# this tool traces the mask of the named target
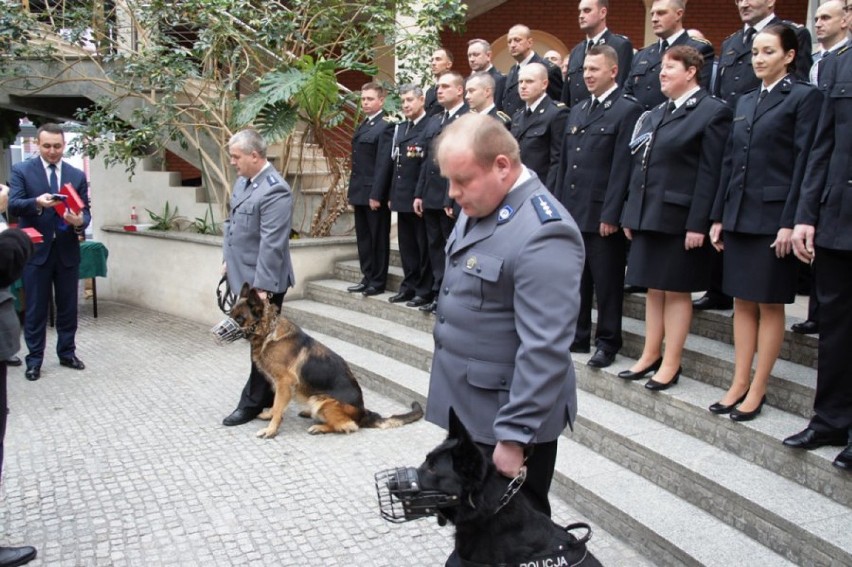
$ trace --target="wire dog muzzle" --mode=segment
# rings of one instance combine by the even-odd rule
[[[381,515],[385,520],[395,523],[401,523],[431,516],[439,516],[442,509],[455,507],[459,505],[458,497],[435,490],[425,490],[421,488],[417,469],[413,467],[400,467],[379,472],[375,474],[375,482]]]
[[[234,319],[227,317],[216,325],[210,330],[215,337],[217,344],[222,345],[231,343],[245,337],[245,335],[242,329]]]

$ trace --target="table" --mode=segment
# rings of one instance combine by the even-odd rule
[[[94,317],[98,318],[96,282],[96,277],[107,277],[107,266],[108,250],[103,243],[95,241],[82,241],[80,245],[81,258],[79,274],[79,279],[90,279],[92,283],[93,298],[93,309]],[[10,290],[15,298],[16,310],[21,311],[23,306],[19,299],[24,287],[20,279],[12,285]],[[51,294],[50,302],[49,319],[50,326],[54,325],[54,302]]]

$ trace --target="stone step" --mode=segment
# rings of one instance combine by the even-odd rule
[[[566,437],[560,440],[560,454],[555,473],[554,493],[568,500],[593,520],[600,517],[605,520],[604,530],[613,530],[627,541],[640,543],[639,550],[659,565],[717,565],[736,563],[736,557],[749,557],[756,565],[791,565],[785,559],[718,518],[664,489],[637,473],[593,452],[578,441]],[[375,353],[371,347],[364,348],[347,341],[317,332],[312,321],[309,332],[345,357],[366,386],[407,402],[413,399],[424,400],[429,376],[423,370],[406,369],[406,365]],[[292,314],[291,303],[303,303],[297,308],[307,310],[312,307],[303,302],[289,302],[285,305],[288,316]],[[582,395],[580,404],[592,406],[593,395]],[[389,331],[399,331],[383,321],[377,324]],[[716,541],[725,541],[724,551],[720,553]],[[686,530],[682,518],[690,518],[689,526]],[[376,321],[367,321],[366,328]],[[578,422],[578,429],[586,426]],[[598,406],[608,403],[600,400]],[[575,436],[582,436],[579,429]]]
[[[775,365],[767,394],[768,402],[781,409],[807,418],[811,417],[816,375],[816,371],[812,368],[779,359]],[[734,367],[733,346],[690,333],[685,346],[682,365],[686,374],[714,386],[725,389],[729,387]],[[313,282],[307,286],[317,294],[317,300],[343,305],[340,301],[344,301],[347,308],[384,317],[381,311],[385,306],[374,302],[350,301],[350,299],[361,300],[361,296],[347,298],[345,292],[346,282],[333,283],[333,279]],[[624,316],[623,331],[624,344],[621,351],[622,355],[634,358],[640,357],[644,341],[644,322]],[[418,325],[421,330],[431,331],[433,320],[428,315],[409,308],[391,311],[403,317],[406,325]],[[357,282],[360,276],[357,261],[337,263],[336,271],[339,277],[345,276],[350,282]],[[391,267],[388,278],[389,282],[402,273],[396,273],[398,268]]]
[[[723,344],[733,345],[732,335],[733,331],[732,310],[726,311],[695,311],[690,331],[691,335],[712,339]],[[816,367],[817,338],[810,336],[804,336],[787,331],[778,362],[785,361],[815,369]],[[788,409],[809,417],[812,413],[813,395],[793,386],[789,389],[785,387],[774,394],[788,401]],[[624,317],[644,321],[645,298],[644,294],[626,294],[624,302]],[[360,281],[361,273],[357,259],[338,263],[335,267],[335,277],[343,280],[356,282]],[[388,291],[395,291],[399,289],[403,276],[402,268],[393,262],[395,252],[392,248],[387,285]],[[733,363],[717,369],[708,378],[715,378],[717,384],[721,384],[721,380],[729,380],[732,375]],[[787,327],[800,320],[788,317]],[[639,356],[635,351],[636,345],[634,340],[632,356]],[[724,360],[733,361],[733,354]],[[815,375],[812,371],[806,376]],[[641,340],[637,348],[641,349]]]
[[[733,310],[712,310],[710,311],[694,311],[691,333],[728,344],[733,344]],[[817,336],[801,335],[789,331],[790,325],[801,321],[800,318],[787,316],[785,336],[780,355],[781,359],[810,367],[816,368],[818,341]],[[623,315],[644,321],[645,315],[645,294],[625,294]]]
[[[641,415],[581,390],[577,393],[580,412],[572,438],[598,454],[616,462],[709,513],[798,564],[835,565],[852,565],[852,539],[842,526],[852,526],[852,510],[826,497],[712,445],[681,432],[661,425],[658,421]]]
[[[361,347],[334,336],[322,333],[306,328],[307,332],[342,356],[347,361],[356,377],[362,385],[370,390],[397,400],[406,405],[416,400],[425,406],[428,387],[429,374],[391,358]],[[589,547],[605,565],[626,564],[624,559],[629,559],[629,564],[638,567],[650,567],[655,564],[639,555],[641,550],[620,540],[608,532],[596,522],[587,520],[592,525],[594,538]],[[555,485],[551,497],[554,519],[569,523],[581,519],[579,511],[570,507],[559,489],[559,485]],[[397,463],[397,465],[416,465],[420,463]],[[424,447],[423,457],[431,447]],[[368,408],[370,401],[368,396],[365,401]]]

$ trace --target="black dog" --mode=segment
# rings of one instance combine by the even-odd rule
[[[406,520],[435,514],[442,525],[444,519],[455,525],[455,554],[463,567],[506,565],[536,567],[581,565],[585,567],[596,567],[601,565],[585,546],[592,532],[587,524],[577,524],[563,528],[554,523],[549,517],[533,508],[523,493],[518,492],[518,480],[510,480],[498,474],[491,460],[486,457],[472,439],[462,423],[451,408],[448,438],[428,454],[425,461],[416,471],[416,478],[410,483],[400,479],[399,475],[415,477],[414,469],[397,469],[397,475],[388,484],[391,493],[406,504]],[[581,528],[587,532],[578,540],[569,530]],[[403,490],[404,485],[414,486],[416,492]]]

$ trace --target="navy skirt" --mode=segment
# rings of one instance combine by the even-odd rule
[[[704,246],[688,251],[684,249],[685,233],[677,235],[648,231],[634,231],[630,249],[626,279],[626,284],[667,291],[682,292],[693,292],[706,290],[709,286],[711,270],[711,255],[717,252],[709,245],[709,237],[705,237]]]
[[[796,293],[798,268],[799,262],[792,253],[781,259],[777,258],[774,249],[769,247],[775,239],[774,235],[757,235],[725,231],[723,235],[725,246],[723,257],[723,281],[722,288],[725,293],[736,298],[759,303],[793,303]]]

